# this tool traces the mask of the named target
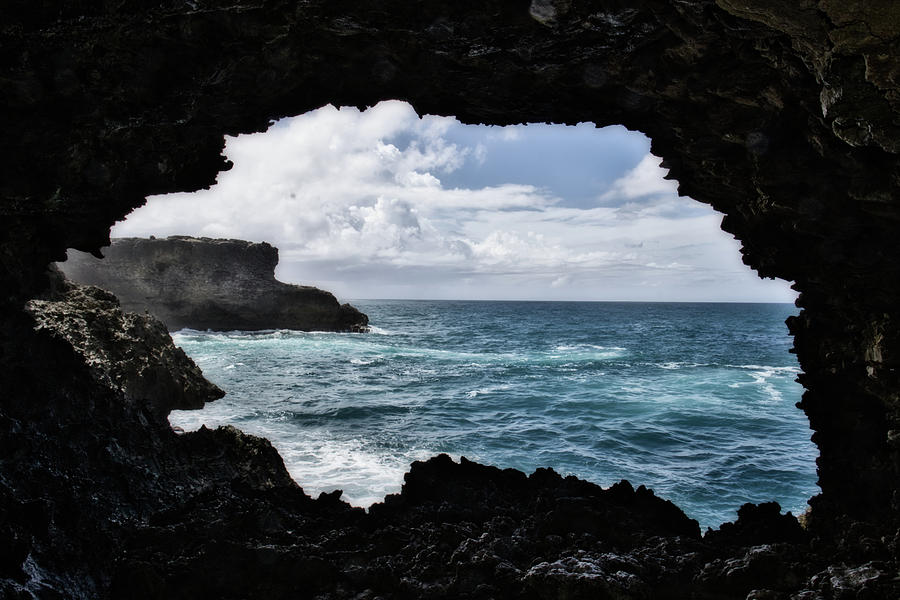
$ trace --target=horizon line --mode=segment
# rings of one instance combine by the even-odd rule
[[[603,303],[616,304],[623,303],[646,304],[779,304],[796,306],[796,302],[779,301],[739,300],[607,300],[549,299],[519,299],[513,298],[495,299],[489,298],[485,299],[469,298],[413,298],[384,297],[380,298],[348,298],[347,302],[366,301],[390,301],[457,302],[526,302],[581,303]]]

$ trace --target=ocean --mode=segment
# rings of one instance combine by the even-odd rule
[[[246,432],[267,437],[280,453],[293,478],[311,495],[340,488],[349,504],[366,507],[399,490],[410,462],[442,453],[529,473],[544,466],[606,486],[623,479],[647,486],[678,505],[705,528],[736,519],[736,509],[745,502],[778,501],[784,509],[802,514],[810,497],[817,493],[814,446],[806,417],[796,406],[803,388],[794,381],[799,369],[784,320],[797,309],[787,304],[654,303],[360,300],[352,303],[370,316],[371,334],[278,331],[248,332],[177,331],[172,337],[228,395],[198,411],[173,411],[170,422],[187,430],[231,424]]]

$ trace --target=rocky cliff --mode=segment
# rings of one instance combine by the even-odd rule
[[[892,0],[526,0],[382,1],[191,0],[49,3],[9,0],[0,11],[0,124],[6,140],[0,167],[0,582],[10,597],[279,597],[497,597],[896,598],[900,544],[900,165],[900,4]],[[619,124],[645,132],[682,192],[725,213],[722,227],[741,241],[744,261],[761,275],[795,281],[801,314],[789,322],[806,389],[802,403],[818,446],[820,487],[801,535],[771,508],[748,508],[726,534],[701,539],[645,515],[591,507],[591,491],[538,477],[533,486],[501,472],[436,460],[412,468],[401,502],[365,520],[333,497],[311,502],[292,485],[271,446],[230,429],[176,436],[159,416],[95,373],[99,354],[83,352],[77,336],[58,336],[23,310],[29,300],[52,292],[46,266],[74,248],[97,254],[108,243],[109,227],[151,194],[207,188],[229,164],[222,155],[223,135],[264,130],[274,119],[331,104],[363,107],[391,97],[407,100],[422,113],[453,115],[468,123],[541,122]],[[120,324],[111,319],[93,331],[107,341],[121,337]],[[89,321],[100,314],[85,305],[71,315]],[[517,508],[507,489],[531,493]]]
[[[278,260],[278,250],[269,244],[232,240],[172,236],[164,239],[123,238],[113,239],[111,245],[103,250],[104,258],[100,259],[84,253],[70,252],[68,260],[58,265],[69,278],[81,283],[99,286],[114,293],[125,311],[153,313],[173,331],[183,328],[224,330],[290,329],[308,331],[366,331],[368,317],[348,304],[340,305],[332,294],[314,287],[286,284],[276,280],[274,273]]]

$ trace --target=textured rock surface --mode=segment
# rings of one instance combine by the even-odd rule
[[[880,597],[895,597],[900,513],[900,271],[898,131],[900,124],[900,4],[890,0],[610,0],[303,2],[271,0],[40,3],[10,0],[0,18],[0,124],[7,140],[0,163],[0,462],[0,517],[2,590],[56,588],[65,597],[176,597],[174,574],[198,590],[206,567],[251,595],[419,596],[425,581],[436,596],[453,594],[449,581],[470,582],[456,597],[488,597],[477,576],[506,569],[501,537],[515,556],[517,534],[497,521],[441,526],[445,503],[427,502],[410,514],[432,514],[429,529],[408,526],[398,512],[393,537],[358,537],[353,512],[324,498],[335,514],[316,520],[265,444],[229,430],[176,437],[164,424],[123,401],[121,391],[96,379],[84,356],[21,312],[26,301],[47,291],[46,264],[62,259],[68,246],[95,253],[108,243],[108,227],[151,194],[208,187],[224,167],[222,135],[263,130],[272,119],[331,104],[366,106],[387,98],[407,99],[421,112],[456,115],[466,122],[505,123],[533,121],[619,123],[646,133],[683,192],[724,212],[723,228],[741,239],[745,262],[762,274],[796,281],[802,313],[789,322],[807,390],[802,402],[821,452],[818,464],[822,492],[808,517],[810,542],[768,541],[741,531],[754,546],[705,541],[712,554],[670,535],[625,555],[562,536],[568,553],[542,554],[529,542],[515,567],[534,587],[503,587],[503,595],[652,597],[653,573],[673,573],[699,597]],[[359,572],[332,571],[321,540],[298,524],[332,522],[333,539],[347,539],[341,564],[358,564]],[[474,539],[453,563],[443,559],[462,537]],[[138,551],[131,570],[115,571],[113,557],[130,556]],[[779,555],[788,570],[768,568]]]
[[[99,384],[121,392],[127,402],[139,410],[148,410],[166,417],[171,410],[200,409],[207,402],[223,397],[224,392],[204,378],[200,370],[180,348],[175,347],[163,324],[149,315],[123,313],[116,298],[108,292],[96,287],[68,285],[59,299],[29,301],[25,311],[36,321],[36,330],[66,341],[92,370]]]
[[[172,236],[164,239],[123,238],[114,239],[109,247],[103,249],[104,260],[84,253],[71,252],[67,261],[58,265],[74,281],[100,287],[114,293],[125,311],[140,312],[149,311],[165,323],[173,331],[187,327],[195,329],[234,330],[282,329],[340,331],[366,331],[368,317],[348,304],[340,305],[332,294],[314,287],[286,284],[275,280],[274,270],[278,262],[278,250],[269,244],[232,240]]]

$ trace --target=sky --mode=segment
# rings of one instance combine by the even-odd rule
[[[666,179],[645,135],[616,126],[599,129],[589,122],[572,126],[535,124],[501,127],[463,124],[451,117],[419,116],[408,103],[388,100],[366,110],[329,106],[274,123],[267,132],[226,138],[225,154],[234,164],[210,190],[155,196],[112,229],[113,237],[186,235],[266,241],[279,248],[280,263],[275,273],[280,280],[325,288],[344,300],[378,298],[558,300],[793,302],[795,295],[786,281],[761,279],[740,261],[739,243],[719,228],[722,215],[707,206],[677,194],[677,183]]]

